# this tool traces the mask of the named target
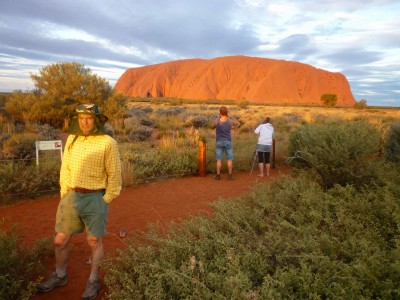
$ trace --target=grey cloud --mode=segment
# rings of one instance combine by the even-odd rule
[[[67,1],[32,1],[16,2],[7,2],[7,5],[3,5],[1,14],[7,15],[11,22],[20,20],[26,24],[22,27],[31,27],[39,21],[44,21],[80,29],[99,38],[109,39],[111,43],[137,47],[145,51],[149,49],[161,49],[175,56],[188,57],[197,57],[204,56],[204,53],[213,55],[226,55],[233,52],[240,53],[254,49],[259,43],[250,26],[244,26],[240,28],[232,28],[230,22],[233,9],[228,9],[230,2],[228,0],[189,2],[181,0],[173,2],[145,1],[123,1],[119,3],[112,1],[104,1],[99,5],[93,1],[82,1],[73,5]],[[27,31],[18,26],[13,26],[14,41],[18,41],[25,46],[40,47],[37,45],[33,45]],[[43,48],[52,44],[43,37]],[[172,57],[162,57],[166,60]]]
[[[292,59],[297,60],[304,60],[310,55],[316,53],[317,49],[313,45],[311,38],[307,35],[303,34],[296,34],[285,38],[278,42],[280,46],[276,51],[277,53],[282,54],[288,54],[292,55]]]
[[[342,26],[341,20],[309,32],[295,31],[297,24],[313,24],[318,21],[316,14],[323,12],[358,12],[365,8],[378,7],[385,4],[396,4],[399,0],[333,0],[321,1],[313,0],[291,1],[299,7],[299,13],[283,26],[276,26],[279,20],[270,19],[273,40],[282,32],[291,32],[298,33],[281,38],[278,49],[264,51],[258,50],[261,43],[255,32],[255,25],[265,17],[262,10],[257,12],[254,19],[249,20],[249,11],[237,4],[241,1],[223,0],[209,0],[199,1],[177,0],[166,1],[152,0],[104,0],[100,1],[90,0],[26,0],[20,1],[0,0],[0,69],[33,69],[35,62],[40,69],[40,64],[74,60],[90,67],[122,69],[119,64],[145,65],[164,62],[177,59],[198,57],[207,58],[238,54],[303,61],[311,64],[318,59],[326,60],[338,68],[351,80],[351,86],[357,91],[363,91],[362,78],[372,77],[378,72],[380,77],[385,79],[386,85],[378,83],[370,86],[379,93],[390,86],[394,89],[400,89],[396,81],[392,78],[399,68],[388,66],[384,69],[372,69],[369,64],[381,60],[384,56],[383,52],[365,50],[366,48],[351,48],[347,45],[337,45],[343,49],[330,54],[328,49],[317,49],[313,39],[314,34],[327,35],[344,32],[349,29]],[[59,40],[43,35],[43,24],[59,26],[81,30],[97,38],[109,41],[111,45],[137,48],[143,54],[133,55],[108,49],[99,43],[74,40]],[[362,42],[366,45],[375,45],[393,49],[400,47],[400,31],[378,31],[365,34],[366,38]],[[28,66],[22,66],[20,59],[13,66],[12,57],[32,60]],[[5,63],[1,56],[2,53],[10,56]],[[232,24],[232,20],[238,20],[237,14],[240,14],[240,23]],[[395,19],[395,28],[399,22]]]
[[[343,49],[334,53],[329,54],[321,56],[323,58],[333,62],[337,65],[342,66],[351,65],[355,66],[359,66],[372,63],[378,61],[382,58],[383,54],[382,52],[374,51],[369,51],[361,49],[353,48],[346,48],[348,49]]]

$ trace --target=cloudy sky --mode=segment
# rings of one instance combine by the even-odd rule
[[[96,74],[106,79],[113,85],[126,69],[141,66],[188,58],[200,58],[209,59],[222,56],[241,55],[296,61],[334,72],[341,72],[347,77],[356,100],[366,99],[369,106],[400,106],[400,0],[394,0],[0,0],[0,91],[9,92],[18,89],[25,90],[34,88],[29,74],[37,74],[41,68],[51,63],[76,61],[91,69]]]

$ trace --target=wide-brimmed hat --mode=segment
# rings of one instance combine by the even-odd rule
[[[101,135],[106,134],[104,131],[104,126],[107,121],[108,121],[108,117],[102,114],[101,115],[100,108],[95,104],[80,104],[76,109],[75,113],[74,114],[68,131],[72,134],[79,135]],[[89,134],[84,134],[81,130],[79,126],[78,117],[79,114],[90,114],[96,116],[97,122],[96,120],[95,128],[94,132],[93,132]]]
[[[100,108],[95,104],[80,104],[76,109],[76,114],[82,113],[87,114],[92,114],[98,117],[100,122],[103,123],[107,122],[108,121],[108,117],[102,114],[101,115]]]

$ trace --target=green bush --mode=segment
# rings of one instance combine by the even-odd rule
[[[321,185],[327,189],[331,188],[336,184],[344,186],[348,184],[353,184],[359,186],[370,181],[375,176],[374,165],[374,160],[379,150],[379,143],[380,133],[376,128],[364,121],[335,123],[317,125],[313,124],[301,126],[291,134],[288,148],[290,157],[287,161],[295,167],[310,169],[316,176],[320,178]]]
[[[19,236],[12,230],[4,230],[2,224],[0,224],[0,299],[29,299],[36,293],[36,286],[40,281],[45,271],[43,264],[43,260],[50,252],[47,240],[40,240],[32,247],[27,247],[19,243]]]
[[[127,249],[121,251],[118,259],[107,261],[105,281],[108,287],[109,299],[341,299],[394,299],[400,296],[399,280],[400,274],[399,254],[400,222],[399,185],[389,182],[384,186],[375,189],[358,191],[350,186],[343,187],[337,186],[325,193],[320,186],[304,178],[282,178],[273,185],[260,184],[249,193],[233,201],[219,201],[214,204],[215,212],[212,217],[197,217],[170,227],[167,231],[153,227],[145,235],[132,238]]]
[[[195,128],[200,128],[205,127],[207,126],[209,122],[208,117],[202,114],[198,114],[194,115],[190,115],[186,117],[186,121],[185,121],[189,126],[193,126]]]
[[[145,126],[142,126],[132,129],[128,136],[129,140],[134,141],[144,141],[150,138],[151,134],[152,134],[153,128]]]
[[[400,162],[400,124],[393,124],[390,129],[385,143],[385,154],[387,159],[394,162]]]
[[[11,159],[31,159],[35,158],[35,154],[36,148],[35,143],[36,139],[36,135],[26,133],[22,134],[16,134],[12,136],[8,139],[4,141],[3,146],[2,154],[4,158]]]
[[[56,140],[60,139],[58,131],[53,127],[47,124],[43,124],[45,125],[39,125],[38,128],[38,140],[45,141],[52,140]]]
[[[321,100],[325,106],[330,107],[334,107],[336,105],[337,101],[337,95],[335,94],[325,94],[321,95]]]
[[[143,118],[142,120],[141,118],[140,124],[144,126],[153,127],[155,126],[155,121],[148,118]]]
[[[11,162],[2,162],[0,165],[0,205],[16,202],[18,199],[32,197],[45,193],[51,193],[59,190],[59,180],[60,160],[53,160],[42,160],[38,168],[35,164],[27,164],[26,161]]]
[[[198,149],[189,147],[182,149],[171,148],[159,149],[150,148],[144,152],[142,148],[136,149],[130,147],[121,150],[122,163],[124,168],[131,172],[130,177],[124,180],[130,185],[137,185],[147,182],[160,180],[171,177],[178,177],[196,174],[198,167],[198,162],[197,157],[198,153]],[[124,174],[124,176],[128,176],[128,174]]]

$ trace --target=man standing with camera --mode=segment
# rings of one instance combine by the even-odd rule
[[[232,126],[237,126],[240,124],[236,119],[228,117],[228,107],[222,106],[219,112],[219,117],[213,121],[212,129],[216,129],[216,157],[217,163],[216,165],[217,169],[217,173],[215,177],[216,180],[220,180],[220,176],[222,163],[223,154],[225,153],[227,161],[228,173],[228,180],[233,180],[232,168],[233,170],[233,147],[231,133]]]

